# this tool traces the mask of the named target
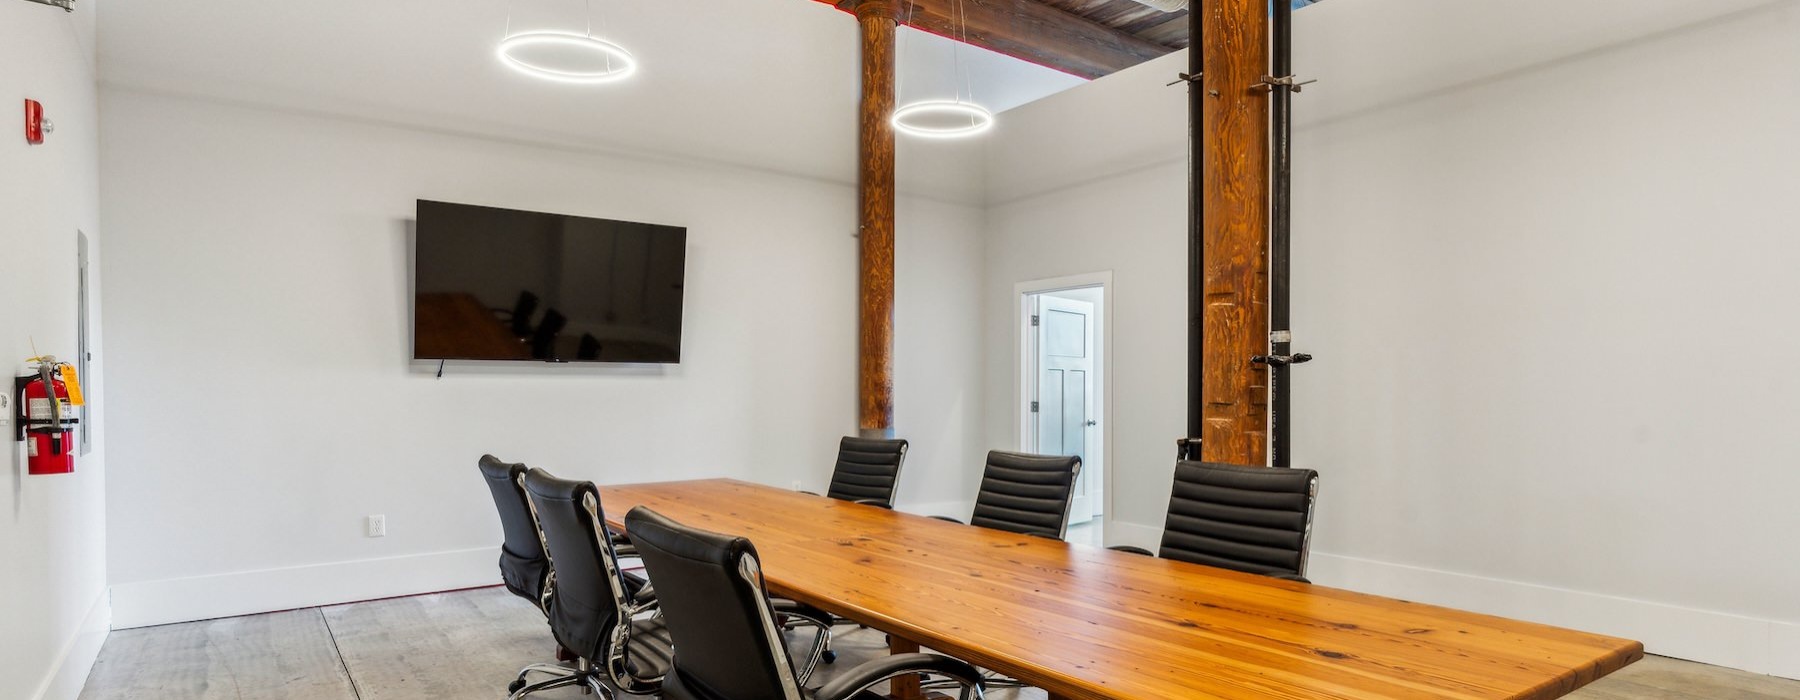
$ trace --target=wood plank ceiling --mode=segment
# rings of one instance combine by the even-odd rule
[[[958,0],[894,0],[899,21],[915,28],[947,37],[960,37],[966,19],[967,43],[1088,79],[1099,78],[1187,46],[1186,11],[1165,12],[1131,0],[963,0],[959,8]],[[820,0],[852,14],[860,0]]]
[[[1189,46],[1189,33],[1186,9],[1168,12],[1131,0],[1036,0],[1041,3],[1085,19],[1174,50]]]

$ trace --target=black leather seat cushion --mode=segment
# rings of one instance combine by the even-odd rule
[[[673,666],[672,641],[663,618],[659,615],[634,620],[628,646],[627,658],[630,663],[629,671],[635,676],[643,678],[663,677]]]

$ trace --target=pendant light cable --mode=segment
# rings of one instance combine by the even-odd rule
[[[952,41],[952,69],[950,75],[953,98],[949,100],[927,100],[910,103],[897,109],[889,120],[896,130],[910,135],[938,139],[964,138],[985,132],[993,126],[994,118],[991,112],[974,102],[972,72],[963,58],[961,45],[969,42],[966,0],[956,0],[947,19],[954,23],[944,37]],[[968,125],[944,126],[930,126],[930,118],[949,119],[951,125],[965,117]],[[917,9],[917,0],[909,0],[906,25],[912,25]],[[897,93],[904,84],[904,71],[896,81]],[[903,49],[906,40],[902,34],[896,50]]]
[[[583,0],[584,16],[584,28],[582,32],[564,31],[530,31],[514,34],[510,28],[515,2],[508,0],[502,40],[497,50],[497,56],[504,65],[534,77],[566,83],[595,84],[612,82],[626,78],[636,72],[638,62],[627,50],[615,43],[594,36],[595,14],[592,0]],[[530,53],[519,50],[539,46],[553,46],[580,51],[603,60],[604,71],[569,70],[561,67],[532,60]]]

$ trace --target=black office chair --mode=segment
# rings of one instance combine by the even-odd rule
[[[1251,467],[1183,460],[1177,463],[1171,501],[1160,548],[1160,557],[1304,582],[1309,553],[1313,511],[1318,487],[1318,472],[1304,469]],[[1112,549],[1150,556],[1149,550],[1117,545]]]
[[[1053,539],[1062,539],[1066,531],[1075,483],[1081,467],[1081,457],[1040,455],[990,450],[973,515],[968,524]],[[952,522],[962,522],[952,518],[932,516]]]
[[[582,685],[606,697],[612,697],[606,681],[631,694],[654,693],[668,667],[671,654],[668,637],[652,601],[639,601],[622,577],[611,537],[605,527],[598,492],[592,483],[559,479],[540,469],[530,469],[522,479],[551,567],[547,612],[554,638],[576,657],[575,669],[528,667],[508,688],[512,700],[543,690]],[[545,672],[554,677],[528,685],[528,673]]]
[[[830,498],[891,509],[897,490],[899,476],[909,446],[905,439],[874,439],[851,437],[843,437],[840,442],[836,466],[825,496]]]
[[[541,611],[547,608],[549,564],[520,479],[527,470],[523,464],[505,463],[491,455],[483,455],[477,465],[487,483],[499,514],[504,536],[499,566],[506,589],[531,603]]]
[[[892,510],[899,476],[908,448],[908,442],[903,439],[872,439],[845,436],[841,438],[836,465],[826,496],[831,498]],[[827,648],[820,657],[825,664],[834,663],[837,655],[834,650]],[[833,625],[854,624],[848,619],[832,616]]]
[[[985,685],[975,668],[964,662],[933,654],[904,654],[885,657],[851,669],[819,689],[806,689],[804,675],[795,673],[776,616],[790,614],[767,596],[755,548],[748,540],[686,527],[641,506],[628,513],[626,523],[654,580],[659,584],[664,619],[677,652],[662,688],[662,700],[881,700],[870,688],[893,677],[913,674],[953,678],[961,687],[963,700],[982,697]]]
[[[531,335],[531,356],[535,359],[557,359],[556,352],[556,342],[558,337],[567,325],[567,318],[554,307],[546,310],[542,320]]]

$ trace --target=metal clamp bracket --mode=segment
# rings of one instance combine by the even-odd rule
[[[1185,73],[1179,73],[1177,79],[1165,84],[1165,86],[1173,86],[1182,83],[1191,83],[1196,84],[1201,82],[1203,78],[1203,73],[1191,74]]]
[[[1301,93],[1303,86],[1318,82],[1318,79],[1302,79],[1291,75],[1278,78],[1264,75],[1255,86],[1262,87],[1271,92],[1276,89],[1281,88],[1289,89],[1294,93]]]
[[[1262,364],[1270,366],[1288,366],[1306,363],[1314,359],[1310,354],[1297,353],[1290,355],[1257,355],[1250,358],[1253,363]]]

